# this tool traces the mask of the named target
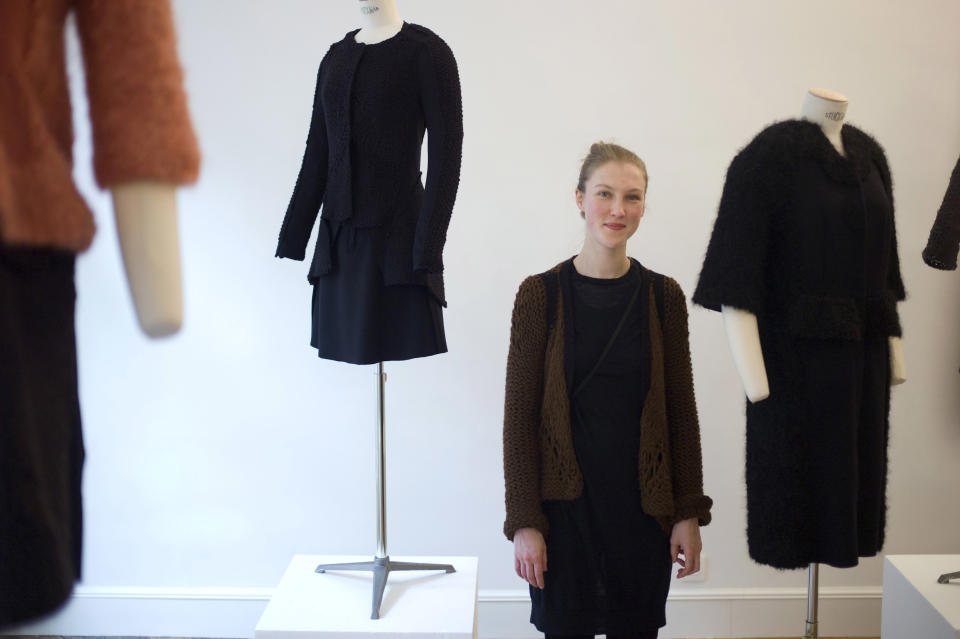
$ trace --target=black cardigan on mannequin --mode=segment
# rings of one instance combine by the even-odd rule
[[[443,303],[442,252],[459,182],[463,128],[459,77],[455,58],[444,40],[425,27],[404,22],[399,34],[374,45],[355,42],[356,29],[331,46],[319,66],[311,125],[300,172],[280,233],[276,256],[302,260],[321,202],[323,219],[359,227],[389,227],[384,255],[384,284],[425,284]],[[311,281],[331,270],[330,240],[322,224],[309,273]],[[420,180],[421,148],[425,129],[428,134],[428,170],[425,189]]]

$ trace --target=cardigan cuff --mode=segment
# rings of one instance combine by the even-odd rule
[[[544,513],[540,510],[539,512],[523,517],[510,518],[509,515],[504,524],[504,534],[508,540],[513,541],[514,535],[517,530],[528,527],[534,528],[540,531],[546,539],[549,529],[549,523]]]
[[[711,498],[705,495],[688,495],[677,499],[675,507],[674,522],[696,517],[700,526],[706,526],[711,522],[712,518],[710,511],[713,502]]]
[[[279,242],[275,253],[275,257],[280,258],[287,258],[302,262],[305,258],[306,246],[296,246],[286,242]]]
[[[927,245],[922,253],[922,257],[925,263],[934,268],[942,270],[955,270],[957,267],[957,262],[958,250],[960,250],[960,242],[956,241],[951,241],[944,238],[938,237],[934,230],[931,234]]]

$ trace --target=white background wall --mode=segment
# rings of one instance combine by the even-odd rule
[[[392,554],[480,555],[482,592],[521,597],[523,585],[512,573],[512,547],[501,535],[503,508],[501,462],[502,390],[511,305],[519,280],[577,252],[582,231],[572,195],[580,159],[594,139],[612,139],[638,151],[650,168],[648,212],[629,250],[646,265],[676,277],[689,295],[695,286],[729,160],[762,126],[797,115],[806,88],[822,85],[849,96],[848,120],[875,135],[887,151],[894,178],[901,259],[909,296],[902,309],[909,382],[893,391],[887,553],[960,553],[957,459],[960,455],[960,275],[928,269],[919,257],[960,147],[960,4],[955,0],[770,2],[766,0],[643,2],[631,1],[399,0],[401,15],[442,35],[457,56],[463,88],[465,135],[461,185],[445,252],[449,307],[445,315],[450,354],[388,365],[389,548]],[[174,2],[192,113],[204,154],[201,181],[180,195],[186,315],[184,332],[171,339],[149,343],[137,330],[123,278],[108,199],[92,185],[86,105],[77,104],[77,178],[97,214],[100,235],[78,264],[78,329],[81,393],[88,456],[85,477],[85,589],[271,588],[294,553],[373,553],[375,369],[319,360],[309,345],[309,299],[305,264],[272,258],[277,234],[297,174],[309,119],[317,64],[329,45],[360,24],[357,1],[175,1]],[[706,582],[674,586],[673,595],[696,597],[698,590],[803,588],[806,573],[776,571],[749,561],[745,541],[744,404],[717,313],[691,310],[691,343],[702,428],[706,490],[715,500],[714,523],[702,532],[709,566]],[[881,559],[866,559],[857,569],[822,571],[822,585],[875,593],[881,581]],[[799,633],[802,606],[796,618],[782,621],[783,632]],[[521,616],[507,633],[530,634]],[[79,71],[74,45],[70,68]]]

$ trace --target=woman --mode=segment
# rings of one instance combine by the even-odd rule
[[[582,252],[541,274],[523,280],[514,307],[507,370],[504,425],[504,465],[506,489],[505,535],[514,542],[516,573],[530,584],[532,603],[531,622],[548,637],[654,637],[665,622],[665,607],[672,561],[680,563],[679,578],[699,571],[700,526],[709,523],[711,500],[703,494],[700,443],[689,351],[685,295],[674,280],[650,271],[626,255],[626,244],[644,215],[647,174],[643,160],[619,145],[595,143],[583,162],[574,198],[586,223]]]

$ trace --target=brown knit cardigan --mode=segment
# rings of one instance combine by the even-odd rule
[[[95,176],[101,188],[136,179],[152,179],[181,184],[196,180],[200,154],[189,118],[177,54],[172,13],[168,0],[0,0],[0,243],[45,246],[79,252],[88,247],[94,234],[94,220],[72,180],[72,119],[65,63],[64,28],[68,15],[74,10],[83,53],[93,135]]]
[[[564,320],[565,299],[570,298],[569,275],[573,260],[567,260],[544,274],[528,277],[521,283],[514,306],[507,367],[503,435],[506,514],[504,532],[509,540],[519,528],[532,527],[547,535],[549,524],[541,506],[543,500],[574,500],[582,494],[583,480],[572,441],[569,395],[566,368],[572,364],[564,348],[573,341]],[[689,350],[686,299],[675,280],[664,276],[663,310],[664,320],[661,326],[652,282],[647,292],[650,300],[651,381],[642,413],[638,484],[643,511],[654,517],[668,535],[675,521],[696,517],[701,525],[709,524],[712,500],[703,494],[700,438]],[[559,275],[555,320],[548,331],[546,277]]]

